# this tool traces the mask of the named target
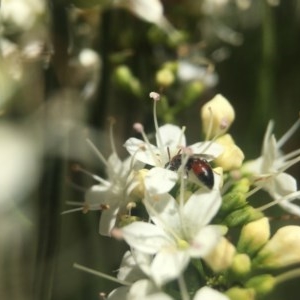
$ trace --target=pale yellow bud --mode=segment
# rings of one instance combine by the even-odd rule
[[[253,261],[253,266],[256,268],[266,268],[273,269],[277,268],[284,267],[300,262],[300,226],[295,226],[291,225],[280,228],[264,247],[260,250],[256,256]]]
[[[204,259],[204,260],[214,272],[220,272],[227,269],[231,266],[236,251],[235,247],[225,238],[223,236],[217,246],[213,249],[214,250],[208,254]]]
[[[166,87],[170,86],[174,81],[175,79],[174,73],[170,70],[166,68],[159,70],[156,74],[156,81],[158,85]]]
[[[231,273],[235,276],[235,278],[245,277],[244,276],[248,275],[251,270],[251,261],[248,255],[243,253],[240,253],[235,255],[230,269]]]
[[[253,255],[261,248],[266,244],[270,237],[270,227],[269,223],[268,218],[265,217],[258,220],[249,223],[244,226],[243,226],[237,246],[238,251],[240,252],[244,252],[250,255],[251,256]]]
[[[202,127],[205,134],[208,139],[212,137],[216,136],[222,133],[226,132],[231,125],[234,120],[235,116],[235,112],[233,108],[227,99],[220,94],[217,94],[213,99],[208,102],[202,107],[201,112]]]
[[[226,134],[216,139],[216,142],[222,145],[224,150],[221,155],[217,157],[214,161],[218,166],[222,167],[224,171],[228,171],[240,168],[244,159],[244,155],[242,151],[235,143],[233,139],[230,134]]]
[[[226,294],[230,299],[231,300],[254,300],[256,299],[255,290],[252,288],[247,288],[233,287],[231,288],[225,292],[225,296]]]
[[[130,196],[136,197],[141,199],[142,198],[144,197],[145,190],[144,179],[147,174],[149,170],[145,169],[142,169],[133,173],[132,174],[129,180],[130,180],[130,183],[128,187],[127,192]]]

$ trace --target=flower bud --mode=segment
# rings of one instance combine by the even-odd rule
[[[246,224],[255,220],[257,220],[263,217],[264,217],[263,213],[248,205],[240,209],[236,210],[231,213],[224,219],[222,223],[227,226],[230,227],[238,226]]]
[[[236,250],[235,248],[226,238],[222,237],[220,241],[217,245],[204,259],[204,260],[210,267],[213,271],[217,273],[222,271],[225,270],[231,266]]]
[[[125,90],[129,91],[130,92],[136,96],[140,96],[142,92],[142,89],[140,81],[133,75],[131,71],[127,66],[123,65],[120,65],[114,72],[114,79],[119,86]]]
[[[156,74],[156,81],[159,86],[167,87],[174,83],[175,78],[174,73],[170,70],[166,68],[159,70]]]
[[[225,296],[226,294],[230,299],[231,300],[254,300],[255,298],[255,293],[254,289],[250,288],[248,289],[236,287],[233,287],[231,288],[225,292]]]
[[[246,196],[244,193],[238,192],[236,192],[232,191],[234,192],[229,192],[229,193],[223,196],[223,199],[222,204],[220,209],[220,213],[224,215],[232,212],[235,210],[240,209],[246,206],[247,205]]]
[[[291,225],[289,226],[285,226],[279,229],[269,241],[265,245],[258,253],[253,260],[253,266],[258,269],[261,268],[275,269],[276,268],[285,267],[300,262],[300,226],[295,226]]]
[[[274,289],[276,282],[275,278],[272,275],[266,274],[262,275],[259,275],[252,278],[247,281],[245,285],[248,288],[252,288],[255,290],[256,294],[257,295],[261,297],[266,295],[272,291]]]
[[[230,134],[226,134],[216,139],[216,142],[222,145],[224,150],[221,155],[217,157],[214,161],[214,163],[218,166],[222,167],[224,171],[228,171],[240,168],[244,159],[244,155],[242,151],[235,143]]]
[[[243,178],[235,182],[234,187],[233,185],[232,191],[244,193],[248,193],[249,189],[250,189],[251,183],[249,179],[247,178]]]
[[[251,269],[251,261],[248,255],[243,253],[239,253],[234,256],[232,264],[230,270],[230,272],[234,278],[239,279],[242,277],[244,277],[250,273]]]
[[[202,124],[203,130],[206,135],[208,139],[212,137],[216,136],[227,131],[233,121],[235,117],[235,113],[233,108],[227,99],[222,96],[221,94],[217,94],[215,97],[204,105],[201,110],[201,114]]]
[[[238,251],[243,253],[244,252],[252,256],[260,249],[266,244],[270,237],[270,228],[268,218],[265,217],[258,220],[249,223],[244,226],[243,226],[237,246]]]

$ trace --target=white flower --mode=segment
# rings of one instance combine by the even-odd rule
[[[221,202],[220,192],[216,190],[209,191],[200,189],[193,193],[184,205],[179,205],[171,195],[165,194],[146,198],[145,203],[147,210],[154,224],[142,222],[135,222],[122,228],[121,231],[124,239],[133,249],[151,255],[155,255],[151,264],[148,275],[159,285],[163,284],[178,277],[185,268],[191,258],[198,258],[206,256],[215,247],[219,240],[221,235],[221,231],[218,227],[211,225],[207,225],[219,209]]]
[[[45,2],[40,0],[3,0],[1,6],[0,15],[0,19],[2,19],[6,22],[10,22],[22,29],[27,30],[31,28],[37,20],[39,16],[40,18],[45,12]]]
[[[102,210],[99,228],[100,235],[110,235],[111,230],[113,229],[116,223],[118,215],[125,214],[128,210],[127,205],[134,200],[129,196],[131,189],[127,189],[130,185],[132,177],[131,160],[127,159],[123,163],[114,152],[108,159],[106,165],[106,172],[108,177],[107,179],[103,179],[97,176],[93,178],[100,180],[98,185],[94,185],[86,192],[85,199],[85,205],[87,210]]]
[[[253,161],[247,162],[244,166],[244,170],[253,174],[257,179],[255,182],[256,185],[260,186],[269,193],[272,198],[284,209],[293,214],[300,216],[300,209],[298,205],[289,202],[299,197],[297,193],[297,183],[294,177],[284,172],[288,168],[300,160],[300,148],[288,154],[284,155],[280,149],[287,140],[295,131],[300,126],[300,120],[298,120],[277,143],[274,134],[272,134],[273,126],[273,122],[271,121],[268,126],[264,138],[261,156]],[[287,196],[294,193],[296,197],[287,197],[287,199],[280,201],[282,198]]]
[[[216,85],[218,81],[218,77],[216,73],[209,70],[209,68],[198,65],[193,64],[190,62],[186,60],[179,60],[177,73],[178,77],[181,81],[189,81],[198,80],[202,82],[208,87],[212,87]]]
[[[99,232],[101,235],[110,236],[112,229],[116,226],[117,217],[130,213],[132,207],[131,203],[137,200],[131,193],[139,186],[140,182],[135,174],[135,170],[142,167],[141,162],[134,162],[134,158],[130,157],[124,161],[120,160],[116,152],[113,136],[112,127],[111,123],[110,132],[110,139],[112,152],[107,161],[102,154],[94,145],[90,140],[87,140],[88,144],[105,166],[107,180],[96,175],[91,174],[79,168],[82,171],[93,177],[99,183],[88,189],[85,195],[85,201],[82,208],[65,211],[64,213],[72,212],[78,210],[82,210],[86,212],[90,210],[102,210],[99,227]]]
[[[146,164],[155,167],[146,175],[145,186],[148,191],[153,194],[166,193],[173,187],[177,180],[177,175],[172,171],[164,169],[173,157],[186,149],[192,155],[201,155],[206,157],[208,161],[212,160],[221,154],[224,148],[219,144],[208,141],[195,143],[187,147],[184,133],[185,129],[172,124],[166,124],[158,128],[158,123],[156,115],[156,104],[159,100],[159,94],[151,92],[150,97],[154,99],[154,123],[156,132],[155,136],[156,140],[156,146],[150,143],[149,139],[145,133],[142,125],[138,123],[134,124],[134,128],[142,135],[143,140],[136,138],[129,138],[124,145],[129,153],[138,160]]]
[[[229,300],[229,298],[225,295],[209,287],[205,286],[206,287],[203,287],[197,291],[193,299],[194,300]]]
[[[160,0],[115,0],[113,5],[123,7],[141,19],[148,22],[155,24],[163,30],[168,34],[176,35],[177,37],[178,33],[165,17],[164,15],[163,6]]]
[[[0,127],[0,163],[1,167],[0,172],[0,213],[10,209],[18,201],[23,200],[38,182],[40,170],[40,163],[41,147],[40,142],[32,138],[32,133],[30,134],[23,128],[6,124],[3,121]]]
[[[111,292],[106,299],[109,300],[141,300],[139,299],[148,300],[173,300],[171,299],[173,298],[166,294],[159,290],[159,289],[154,283],[149,280],[145,279],[140,279],[142,280],[137,281],[130,286],[123,286],[116,289]]]

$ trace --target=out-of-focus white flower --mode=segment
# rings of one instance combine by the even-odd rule
[[[252,161],[246,162],[243,167],[244,171],[251,173],[256,178],[255,185],[260,186],[269,193],[272,198],[284,209],[290,213],[300,216],[300,207],[290,201],[300,198],[298,193],[297,195],[297,183],[295,178],[285,172],[285,170],[300,161],[300,148],[288,154],[283,154],[280,149],[300,125],[300,118],[286,133],[277,143],[274,134],[272,134],[273,126],[273,121],[269,122],[264,138],[262,149],[262,153],[260,157]],[[282,201],[279,201],[285,197],[289,198]],[[295,197],[288,197],[288,195],[295,195]]]
[[[113,5],[123,7],[138,17],[147,22],[153,23],[169,34],[177,34],[176,30],[173,27],[165,17],[164,15],[163,6],[160,0],[115,0]]]
[[[183,81],[188,81],[197,80],[203,82],[205,86],[210,87],[212,87],[216,85],[218,81],[218,77],[216,73],[214,72],[209,71],[207,67],[199,66],[191,63],[185,60],[180,60],[178,63],[178,67],[177,72],[178,78]]]
[[[145,198],[146,208],[154,224],[142,222],[135,222],[120,229],[125,240],[133,249],[151,255],[155,254],[148,274],[159,286],[178,277],[185,268],[191,258],[197,258],[207,256],[219,241],[221,234],[220,228],[212,225],[207,225],[219,209],[221,202],[220,192],[216,190],[209,191],[200,189],[193,193],[183,206],[178,204],[174,198],[168,194],[159,195]]]
[[[40,18],[45,11],[46,6],[45,5],[45,1],[41,0],[2,0],[0,14],[0,21],[2,20],[7,23],[11,23],[19,28],[23,30],[27,30],[31,28],[35,23],[38,18]]]
[[[13,127],[6,125],[0,125],[0,166],[0,210],[4,210],[11,207],[14,201],[22,200],[34,186],[38,179],[40,159],[40,145],[29,135],[20,128]]]

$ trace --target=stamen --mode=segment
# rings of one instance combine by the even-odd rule
[[[292,158],[297,156],[300,155],[300,149],[296,149],[298,150],[295,150],[287,154],[283,155],[280,159],[284,160],[285,161],[289,160],[287,159],[292,159]]]
[[[103,273],[86,267],[76,263],[75,264],[74,262],[73,267],[77,269],[97,276],[111,281],[114,282],[118,283],[125,286],[130,286],[131,284],[130,282],[123,280],[121,280],[117,278],[111,276]]]
[[[109,133],[111,148],[113,153],[117,153],[116,150],[115,144],[114,141],[114,136],[113,127],[116,121],[113,117],[110,117],[109,120],[110,124]]]
[[[278,171],[280,173],[284,172],[286,170],[295,164],[300,161],[300,156],[297,157],[289,161],[285,162],[286,163],[282,166],[284,167],[279,168]]]
[[[67,177],[66,180],[69,185],[73,187],[71,188],[73,188],[81,192],[86,192],[87,189],[86,188],[75,183],[70,179],[72,178]]]
[[[277,143],[278,148],[281,148],[286,142],[296,131],[299,128],[300,124],[300,117],[285,134],[281,137]]]
[[[92,142],[91,140],[87,138],[86,140],[88,144],[91,148],[93,151],[98,157],[105,166],[108,167],[108,163],[102,154],[96,147]]]
[[[178,278],[178,282],[179,288],[180,289],[181,299],[186,300],[190,300],[190,298],[186,284],[184,279],[183,274],[180,274]]]
[[[281,202],[287,201],[291,201],[300,197],[300,191],[296,191],[296,192],[291,193],[279,199],[273,201],[267,204],[257,208],[256,209],[260,211],[263,211],[267,209],[280,203]]]
[[[62,212],[61,215],[63,215],[79,211],[83,211],[85,209],[82,207],[78,208],[75,208],[68,210]]]
[[[134,123],[133,128],[142,135],[142,137],[144,141],[148,147],[148,149],[150,152],[153,159],[156,163],[156,165],[160,165],[160,163],[151,146],[151,144],[149,140],[144,131],[144,128],[142,124],[140,123]]]
[[[263,187],[263,185],[257,185],[257,186],[247,193],[246,194],[246,198],[248,198],[254,194],[258,191],[262,189]]]
[[[158,145],[157,145],[160,150],[161,154],[163,151],[162,146],[163,148],[162,138],[160,134],[158,123],[157,116],[157,110],[156,108],[157,102],[160,98],[159,94],[158,94],[154,92],[150,93],[150,98],[151,96],[151,94],[154,93],[158,95],[159,96],[153,97],[152,98],[154,99],[153,108],[153,115],[155,130],[157,135],[158,141]]]
[[[72,170],[75,171],[79,171],[91,177],[102,184],[106,186],[109,186],[110,184],[110,182],[84,169],[78,164],[74,164],[72,167]]]
[[[280,284],[284,282],[288,281],[297,277],[300,277],[300,268],[296,268],[298,269],[291,270],[277,276],[276,277],[276,285]]]

